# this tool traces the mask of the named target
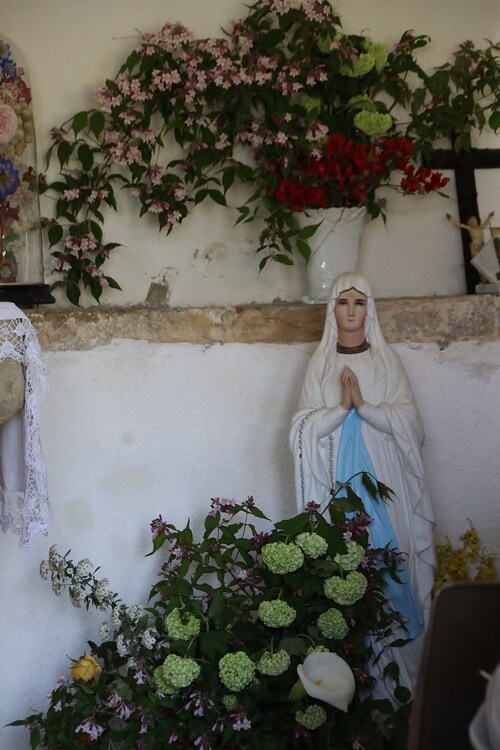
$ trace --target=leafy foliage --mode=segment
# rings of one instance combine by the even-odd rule
[[[396,576],[400,560],[396,550],[370,548],[367,528],[370,522],[358,497],[350,490],[332,499],[327,520],[313,503],[301,515],[272,524],[250,498],[243,503],[213,498],[201,540],[196,542],[189,523],[181,530],[159,517],[152,522],[153,551],[163,557],[159,579],[152,586],[147,604],[128,607],[109,591],[107,579],[98,580],[87,559],[76,564],[53,547],[40,569],[58,594],[66,587],[74,604],[112,609],[110,618],[102,627],[102,643],[89,643],[90,652],[72,667],[73,680],[61,679],[52,693],[48,710],[13,723],[31,729],[31,747],[58,750],[83,746],[156,750],[160,747],[234,748],[259,749],[368,747],[372,750],[404,747],[409,708],[409,692],[399,684],[397,665],[390,660],[385,672],[389,694],[395,700],[373,700],[373,648],[385,648],[405,631],[399,615],[392,610],[384,595],[386,576]],[[297,681],[297,668],[310,652],[335,652],[346,661],[354,677],[355,694],[347,713],[309,697]],[[339,604],[327,596],[325,582],[333,578],[347,583],[350,576],[364,582],[349,604]],[[345,634],[333,636],[322,624],[334,610],[335,620],[345,623]],[[367,485],[379,499],[387,496],[387,488],[368,479]],[[284,624],[277,621],[284,606],[293,617]]]
[[[469,41],[462,44],[454,60],[428,75],[419,65],[415,55],[430,42],[428,37],[406,31],[392,51],[367,36],[343,33],[339,17],[327,0],[257,0],[243,19],[234,22],[221,38],[197,39],[182,25],[167,23],[157,34],[146,33],[119,70],[97,93],[99,108],[79,112],[51,133],[54,142],[47,155],[47,167],[53,159],[59,164],[60,176],[44,188],[55,198],[55,216],[47,222],[48,236],[60,282],[72,302],[78,305],[81,287],[88,287],[97,301],[105,287],[119,288],[117,282],[104,274],[103,265],[117,243],[104,242],[102,229],[107,210],[117,210],[116,189],[126,189],[140,201],[140,215],[154,214],[161,230],[168,234],[200,203],[208,199],[223,206],[230,205],[234,183],[248,186],[249,198],[237,207],[237,224],[260,221],[256,252],[261,254],[260,269],[270,260],[291,265],[296,251],[307,262],[311,227],[300,228],[292,210],[278,199],[276,192],[281,182],[325,144],[328,135],[341,135],[370,155],[382,138],[409,138],[413,159],[430,150],[437,139],[454,135],[456,148],[469,148],[472,128],[499,128],[498,95],[500,79],[499,46],[492,43],[484,50],[475,49]],[[392,167],[375,183],[366,198],[371,217],[377,216],[384,207],[374,190],[389,183]],[[409,193],[422,188],[417,179]]]

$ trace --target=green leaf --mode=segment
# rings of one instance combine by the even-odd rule
[[[82,130],[87,126],[88,118],[88,112],[78,112],[73,118],[72,124],[71,126],[75,134],[75,136]]]
[[[208,631],[200,634],[200,650],[203,656],[209,659],[214,660],[219,655],[223,655],[228,652],[231,638],[230,634],[224,631]]]
[[[103,113],[99,111],[94,111],[91,115],[89,119],[89,125],[91,130],[97,139],[105,126],[105,118]]]
[[[196,194],[194,200],[195,205],[203,201],[207,196],[209,191],[206,189],[202,189],[204,190],[199,190]]]
[[[118,290],[122,291],[120,286],[116,280],[109,276],[104,277],[108,283],[110,288]]]
[[[188,545],[192,544],[193,540],[193,534],[190,528],[189,520],[186,527],[178,533],[178,541],[180,544],[184,544]]]
[[[471,147],[471,140],[470,133],[461,133],[455,140],[454,144],[454,148],[457,154],[458,153],[463,150],[470,151]]]
[[[227,607],[222,591],[218,589],[214,591],[214,593],[209,603],[208,614],[209,618],[214,620],[214,622],[218,623],[222,622],[224,616],[227,612]]]
[[[364,512],[364,507],[362,501],[351,490],[348,498],[339,498],[334,501],[336,506],[344,513],[359,512]]]
[[[58,224],[51,226],[48,230],[47,234],[49,241],[49,248],[56,244],[62,239],[64,231],[62,226]]]
[[[221,205],[226,206],[227,206],[227,203],[224,194],[219,191],[213,190],[209,190],[208,193],[211,199],[215,202]]]
[[[222,184],[224,189],[224,193],[226,193],[233,183],[235,178],[235,169],[228,169],[224,171],[222,178]]]
[[[298,239],[296,245],[298,251],[307,263],[309,262],[312,252],[309,244],[301,239]]]
[[[61,170],[70,158],[75,144],[72,144],[67,141],[63,141],[58,145],[57,152],[57,156],[60,164]]]
[[[497,131],[500,127],[500,109],[496,111],[490,116],[490,117],[488,121],[489,126],[493,129],[491,130]]]
[[[279,263],[290,266],[294,265],[294,263],[293,259],[286,255],[281,253],[279,253],[273,256],[273,260]]]
[[[309,225],[304,227],[299,231],[297,236],[302,240],[306,240],[310,238],[315,233],[318,228],[323,222],[318,222],[320,223]]]
[[[98,243],[101,243],[103,235],[103,232],[101,227],[97,222],[91,221],[89,222],[91,230]]]
[[[376,487],[369,474],[363,471],[362,478],[362,483],[369,493],[372,498],[376,499],[378,495]]]
[[[37,726],[31,733],[30,738],[30,745],[33,750],[38,747],[41,741],[41,735],[40,731]]]
[[[279,649],[285,650],[289,655],[293,655],[301,657],[305,657],[307,653],[307,644],[304,639],[296,637],[298,638],[282,638],[279,644]]]
[[[52,145],[47,151],[46,153],[45,160],[45,170],[49,170],[48,169],[52,155],[53,147]]]
[[[217,513],[213,516],[208,515],[205,519],[205,523],[204,523],[206,532],[210,532],[213,531],[217,526],[220,520],[220,513]]]
[[[66,287],[66,295],[69,301],[76,306],[79,306],[79,300],[81,295],[81,291],[78,285],[73,283],[68,283]]]
[[[300,679],[298,679],[291,689],[289,695],[289,699],[292,701],[296,701],[304,699],[308,695]]]
[[[269,519],[260,509],[253,505],[249,506],[248,511],[251,515],[264,520],[269,520]]]
[[[86,172],[90,171],[93,165],[94,157],[93,159],[93,154],[90,148],[87,144],[81,144],[78,148],[77,152],[78,158],[81,162],[83,170]]]

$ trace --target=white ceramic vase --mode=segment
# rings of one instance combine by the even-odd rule
[[[308,294],[303,298],[304,302],[312,304],[324,303],[328,301],[331,286],[334,279],[341,273],[356,270],[362,233],[368,219],[368,214],[365,207],[346,208],[342,207],[333,207],[324,209],[312,209],[296,214],[299,225],[301,227],[322,222],[316,231],[308,241],[312,251],[311,257],[306,267],[309,287]]]

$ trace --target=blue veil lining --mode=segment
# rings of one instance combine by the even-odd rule
[[[360,472],[366,472],[375,477],[375,471],[361,432],[362,420],[355,409],[351,409],[344,421],[337,455],[336,478],[337,483],[344,483],[354,476],[349,486],[361,498],[366,512],[373,520],[368,529],[372,546],[376,548],[382,548],[386,546],[397,549],[397,542],[385,504],[383,500],[375,501],[363,484]],[[406,620],[408,638],[415,639],[423,629],[424,621],[405,567],[399,569],[398,574],[401,583],[398,583],[386,574],[386,586],[387,593],[395,610],[401,613]]]

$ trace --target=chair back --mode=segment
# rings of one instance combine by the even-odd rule
[[[447,584],[439,590],[433,602],[411,714],[407,750],[473,750],[468,733],[469,725],[485,697],[486,681],[480,672],[492,673],[500,660],[500,583],[475,581]]]

